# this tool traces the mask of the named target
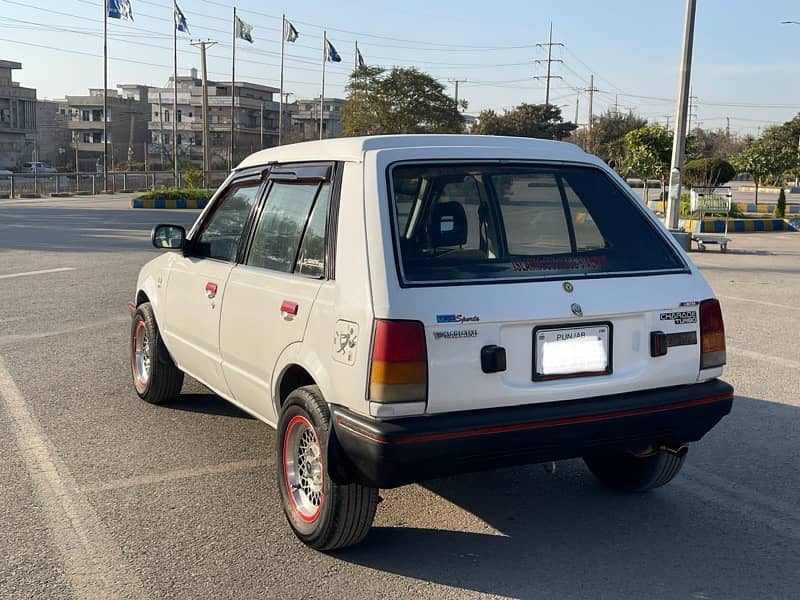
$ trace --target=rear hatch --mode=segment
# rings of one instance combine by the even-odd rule
[[[567,400],[691,383],[698,379],[700,359],[699,302],[710,295],[707,285],[690,268],[642,206],[599,168],[587,165],[561,165],[484,163],[398,164],[390,170],[392,213],[399,286],[388,316],[422,321],[425,329],[428,369],[427,412],[444,412]]]

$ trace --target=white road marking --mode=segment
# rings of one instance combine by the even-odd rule
[[[800,361],[774,356],[737,347],[727,346],[727,351],[739,356],[756,360],[760,360],[790,368],[800,368]]]
[[[61,555],[67,577],[76,598],[83,599],[146,598],[146,592],[142,582],[125,562],[120,549],[103,526],[87,497],[81,492],[65,465],[51,447],[44,432],[30,413],[23,397],[8,371],[4,360],[0,356],[0,398],[10,418],[12,434],[34,487],[35,493],[43,509],[50,534]]]
[[[114,490],[146,485],[150,485],[168,482],[174,480],[229,473],[257,468],[267,465],[269,461],[252,459],[184,469],[178,469],[162,473],[125,478],[84,486],[83,491],[89,493]]]
[[[753,303],[783,309],[791,310],[800,311],[800,307],[787,305],[765,301],[733,296],[723,295],[718,295],[718,299],[719,298],[743,302]]]
[[[748,521],[754,521],[771,529],[779,535],[800,540],[800,516],[795,505],[768,496],[750,488],[730,481],[712,473],[695,467],[684,466],[681,473],[672,483],[685,489],[703,500],[717,505],[723,510],[737,512]]]
[[[60,272],[71,271],[76,269],[72,267],[62,267],[51,269],[41,270],[10,274],[0,275],[0,279],[4,279],[36,275],[54,273]]]
[[[27,333],[28,334],[16,334],[0,335],[0,345],[6,345],[43,338],[59,336],[67,334],[80,332],[82,331],[114,325],[121,322],[130,321],[130,316],[126,314],[115,318],[94,322],[84,325],[52,331]]]

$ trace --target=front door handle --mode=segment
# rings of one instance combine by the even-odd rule
[[[207,282],[205,286],[205,291],[208,298],[211,299],[215,298],[218,288],[217,284],[213,282]]]

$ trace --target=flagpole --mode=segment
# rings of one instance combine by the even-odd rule
[[[177,136],[177,106],[178,102],[177,61],[177,25],[176,21],[177,9],[176,1],[173,0],[173,107],[172,124],[173,134],[172,138],[173,156],[173,168],[174,186],[178,188],[178,178],[179,174],[178,159]]]
[[[327,37],[326,32],[324,30],[323,35],[322,71],[321,93],[320,100],[320,106],[319,139],[323,140],[323,125],[324,105],[325,83],[325,71],[327,59]]]
[[[282,145],[283,123],[283,116],[284,108],[283,104],[284,92],[284,54],[286,34],[286,22],[285,13],[282,16],[281,41],[280,70],[280,86],[279,109],[278,138],[278,145]]]
[[[236,8],[234,5],[233,10],[232,43],[232,68],[231,91],[231,122],[230,145],[229,170],[233,170],[235,140],[234,138],[235,134],[235,62],[236,40]]]
[[[108,189],[108,100],[107,96],[108,80],[108,55],[107,36],[108,0],[104,0],[103,59],[104,80],[103,93],[103,188],[106,193]]]
[[[358,51],[359,53],[358,47],[358,43],[356,39],[355,44],[354,65],[354,70],[358,70],[359,66],[358,61]]]

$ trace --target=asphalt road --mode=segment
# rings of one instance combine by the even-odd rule
[[[272,431],[189,381],[180,400],[161,408],[138,401],[130,382],[127,351],[129,320],[127,309],[139,267],[157,252],[148,248],[147,235],[153,223],[191,223],[196,212],[127,210],[119,198],[0,202],[0,598],[437,598],[780,599],[797,598],[800,590],[800,350],[800,233],[735,235],[728,253],[693,254],[721,298],[729,337],[727,378],[738,390],[733,412],[700,443],[692,447],[686,469],[672,484],[648,495],[615,494],[597,485],[579,461],[562,461],[554,475],[537,466],[454,477],[384,492],[374,529],[364,544],[329,556],[311,551],[295,540],[284,520],[276,495]]]

